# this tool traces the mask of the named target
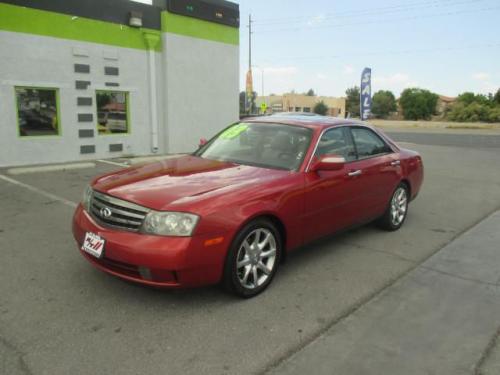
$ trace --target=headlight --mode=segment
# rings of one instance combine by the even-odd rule
[[[84,191],[83,194],[82,204],[84,208],[87,212],[90,212],[90,204],[92,196],[93,191],[90,186],[87,186]]]
[[[160,212],[152,211],[147,214],[143,224],[142,231],[145,233],[168,236],[191,236],[199,219],[197,215],[179,212]]]

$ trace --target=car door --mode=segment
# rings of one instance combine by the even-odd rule
[[[334,127],[325,131],[319,139],[312,161],[323,155],[331,155],[342,156],[347,161],[343,169],[335,171],[305,171],[305,204],[304,227],[304,238],[306,242],[326,235],[352,225],[357,218],[355,207],[359,206],[357,201],[362,188],[360,180],[357,175],[350,173],[352,162],[356,162],[357,158],[352,138],[347,127]]]
[[[349,128],[356,151],[356,160],[349,164],[349,173],[355,173],[359,175],[357,177],[359,184],[357,192],[359,196],[353,209],[357,222],[362,222],[376,217],[382,214],[385,210],[392,194],[397,185],[401,180],[401,170],[399,158],[399,154],[394,152],[388,144],[374,131],[366,127],[361,127],[351,126]]]

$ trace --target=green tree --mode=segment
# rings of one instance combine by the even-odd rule
[[[395,97],[391,91],[380,90],[373,95],[372,102],[372,107],[371,112],[376,116],[380,118],[386,118],[389,114],[397,109]]]
[[[244,114],[246,109],[245,102],[246,94],[245,96],[245,91],[241,91],[239,95],[239,112],[240,114]]]
[[[313,112],[320,115],[326,115],[328,111],[328,106],[322,101],[321,101],[317,103],[316,104],[314,107]]]
[[[256,100],[257,96],[257,92],[254,91],[251,98],[251,107],[249,112],[247,107],[246,109],[245,101],[246,99],[246,93],[245,91],[241,91],[239,95],[239,100],[240,114],[244,114],[246,113],[253,114],[257,113]]]
[[[360,89],[357,85],[353,87],[349,88],[346,91],[346,111],[349,112],[350,116],[353,117],[359,117],[360,115]]]
[[[500,88],[499,88],[493,97],[493,101],[496,105],[500,105]]]
[[[98,110],[102,110],[102,108],[111,103],[112,99],[112,97],[110,93],[103,92],[99,92],[97,95],[97,106]]]
[[[422,119],[429,120],[435,112],[438,97],[439,96],[427,90],[416,88],[408,88],[401,93],[400,100],[400,105],[401,105],[404,118],[408,120],[417,120]]]
[[[307,96],[316,96],[315,92],[312,88],[308,90],[305,94]]]
[[[465,106],[469,105],[473,103],[477,103],[483,105],[488,105],[492,104],[490,99],[486,96],[481,94],[475,94],[471,92],[467,92],[460,94],[457,98],[457,102],[463,103]]]

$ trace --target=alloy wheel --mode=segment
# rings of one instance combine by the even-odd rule
[[[406,189],[403,187],[399,187],[395,192],[391,201],[391,209],[390,213],[391,223],[395,226],[399,226],[404,220],[406,215],[407,209],[408,198]]]
[[[249,289],[254,289],[264,284],[272,274],[276,264],[277,248],[276,239],[272,231],[266,228],[259,228],[250,232],[241,243],[238,251],[236,263],[237,274],[238,280],[242,287]]]

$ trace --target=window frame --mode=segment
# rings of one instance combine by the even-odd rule
[[[39,139],[51,139],[58,138],[62,137],[63,133],[62,128],[60,106],[60,89],[57,87],[50,87],[22,85],[14,85],[13,87],[14,91],[16,120],[17,130],[17,135],[19,139],[29,140],[34,138]],[[27,89],[38,90],[53,91],[55,92],[57,129],[57,134],[43,135],[22,135],[21,132],[19,110],[19,102],[17,93],[17,89]]]
[[[396,153],[393,147],[374,131],[368,127],[360,126],[356,124],[352,124],[346,123],[346,124],[330,126],[322,130],[321,133],[317,139],[313,150],[304,170],[304,173],[308,173],[310,171],[310,167],[315,157],[316,152],[320,141],[322,137],[327,131],[338,128],[348,128],[348,133],[354,146],[356,154],[356,159],[351,161],[345,161],[345,164],[348,164],[373,158],[391,154]],[[357,149],[356,143],[353,136],[352,131],[353,128],[357,128],[369,130],[382,140],[383,143],[387,146],[390,151],[383,153],[360,159]]]
[[[127,136],[131,135],[132,125],[130,119],[130,91],[120,90],[98,89],[94,91],[95,93],[96,112],[95,112],[96,120],[95,127],[96,125],[97,136]],[[99,113],[100,111],[97,103],[97,95],[100,93],[121,93],[125,95],[126,124],[127,132],[117,133],[99,133]]]
[[[350,127],[349,128],[349,133],[353,143],[355,150],[357,156],[356,161],[365,160],[389,154],[394,153],[394,151],[390,145],[380,136],[374,131],[371,129],[366,127],[358,126],[352,126]],[[361,129],[370,132],[384,144],[388,151],[381,153],[364,157],[360,157],[358,150],[357,144],[352,131],[354,129]]]
[[[346,141],[350,141],[353,148],[353,150],[355,154],[355,159],[353,160],[349,160],[349,162],[346,158],[346,163],[348,163],[359,160],[356,146],[354,142],[354,140],[350,131],[347,126],[335,126],[327,129],[323,132],[321,134],[319,138],[313,154],[313,157],[318,157],[324,155],[329,155],[327,154],[317,155],[318,148],[322,138],[329,132],[340,130],[347,139],[346,140]]]

